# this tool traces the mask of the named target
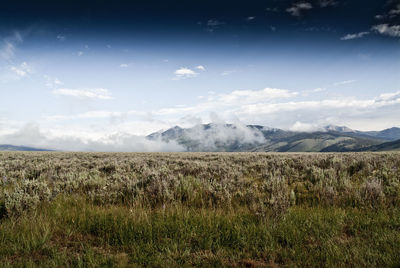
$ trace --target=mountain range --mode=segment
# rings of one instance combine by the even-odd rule
[[[396,127],[391,128],[380,131],[362,131],[354,130],[344,126],[329,125],[313,132],[303,132],[286,130],[275,128],[271,128],[259,125],[223,124],[209,123],[211,124],[200,124],[190,128],[184,128],[177,126],[150,134],[146,138],[153,141],[176,142],[186,151],[193,152],[339,152],[362,151],[389,151],[400,150],[400,128]],[[51,151],[44,149],[40,149],[24,146],[4,145],[0,145],[0,151]]]
[[[257,125],[211,124],[198,125],[191,128],[182,128],[177,126],[164,131],[153,133],[146,137],[150,139],[160,139],[166,142],[175,141],[181,145],[188,151],[215,151],[236,152],[245,151],[268,152],[337,152],[360,151],[373,151],[400,150],[400,128],[395,127],[379,131],[357,131],[344,126],[338,126],[330,125],[314,132],[302,132],[290,131]]]

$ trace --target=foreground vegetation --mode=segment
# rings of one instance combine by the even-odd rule
[[[396,267],[400,265],[400,153],[293,154],[239,153],[112,154],[108,153],[0,153],[1,194],[0,199],[0,266],[7,266],[193,266],[271,266],[381,266]]]

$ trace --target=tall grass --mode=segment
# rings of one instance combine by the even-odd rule
[[[0,266],[71,266],[86,267],[105,266],[109,267],[138,266],[295,266],[382,266],[397,267],[400,262],[400,153],[303,154],[199,153],[164,154],[48,153],[0,153],[1,194],[0,199]]]

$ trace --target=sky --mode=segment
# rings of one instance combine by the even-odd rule
[[[0,144],[26,145],[66,150],[146,151],[177,150],[177,144],[153,143],[144,139],[144,135],[174,126],[189,127],[203,123],[257,124],[270,127],[301,131],[313,131],[330,124],[361,130],[380,130],[400,125],[400,1],[366,0],[316,0],[294,1],[279,0],[247,1],[185,1],[181,0],[145,1],[100,0],[96,1],[43,1],[7,0],[1,3],[0,16]]]

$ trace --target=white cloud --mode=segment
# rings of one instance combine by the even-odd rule
[[[120,66],[118,67],[123,68],[128,68],[129,66],[129,64],[120,64]]]
[[[292,5],[292,7],[286,9],[286,11],[292,15],[297,17],[301,16],[302,11],[307,10],[309,10],[313,8],[312,4],[307,2],[300,2]]]
[[[235,107],[239,107],[246,104],[260,103],[264,102],[268,102],[275,99],[288,98],[297,96],[298,92],[294,92],[284,89],[266,88],[262,90],[237,90],[226,94],[222,94],[216,95],[211,93],[208,97],[206,101],[200,103],[194,106],[175,107],[169,108],[164,108],[159,110],[153,113],[160,115],[168,115],[186,113],[195,112],[199,113],[204,112],[209,112],[215,109],[223,108]]]
[[[296,121],[289,129],[289,130],[299,132],[307,132],[322,131],[322,129],[319,125],[310,123],[305,123],[298,121]]]
[[[334,86],[338,86],[354,83],[358,81],[355,80],[344,80],[346,81],[342,81],[331,84]]]
[[[301,92],[302,96],[307,96],[313,93],[318,93],[322,92],[326,90],[326,88],[316,88],[314,89],[308,90],[304,90]]]
[[[189,78],[195,77],[199,74],[194,71],[190,69],[185,67],[180,67],[182,68],[177,69],[174,73],[176,77],[176,79]]]
[[[383,35],[387,35],[393,37],[400,37],[400,25],[395,25],[389,26],[389,24],[380,24],[372,27],[371,29],[376,32]]]
[[[58,78],[49,76],[48,75],[44,75],[45,83],[46,87],[53,88],[57,86],[63,85],[62,80],[61,82]]]
[[[10,69],[12,71],[20,78],[22,78],[26,76],[31,73],[32,73],[32,70],[30,66],[25,62],[24,62],[18,66],[11,66]]]
[[[94,111],[90,111],[82,113],[71,115],[57,115],[45,116],[46,120],[56,121],[84,119],[104,119],[116,120],[121,119],[130,115],[141,115],[143,116],[147,114],[144,112],[137,111],[133,110],[127,112],[109,111],[100,110],[96,110]],[[121,121],[123,120],[118,120]]]
[[[67,96],[83,99],[101,99],[103,100],[112,99],[111,93],[106,89],[101,88],[87,89],[71,89],[61,88],[63,89],[58,89],[53,91],[53,94]]]
[[[284,89],[269,88],[265,88],[265,89],[257,91],[253,90],[237,90],[232,92],[228,94],[223,94],[219,96],[218,101],[226,105],[234,105],[242,103],[251,103],[267,101],[274,99],[283,98],[288,98],[296,96],[299,93],[295,92],[292,92],[288,90]]]
[[[206,70],[204,66],[201,65],[194,67],[199,70],[204,71]]]
[[[79,57],[85,54],[84,53],[83,51],[82,51],[78,51],[77,54]]]
[[[250,16],[246,18],[248,19],[246,20],[250,21],[255,19],[255,17],[254,16]]]
[[[369,32],[359,32],[361,33],[352,34],[348,34],[340,38],[340,39],[345,41],[348,40],[356,39],[364,37],[364,36],[369,34]]]
[[[52,149],[70,151],[94,151],[115,152],[119,151],[128,152],[159,152],[182,151],[185,149],[175,142],[164,142],[160,140],[149,140],[142,136],[138,136],[123,132],[117,132],[110,134],[100,136],[96,138],[88,137],[86,133],[78,132],[83,136],[81,137],[76,135],[66,135],[65,132],[58,133],[48,130],[43,130],[36,124],[30,123],[10,134],[0,135],[0,143],[30,146],[40,148]]]

